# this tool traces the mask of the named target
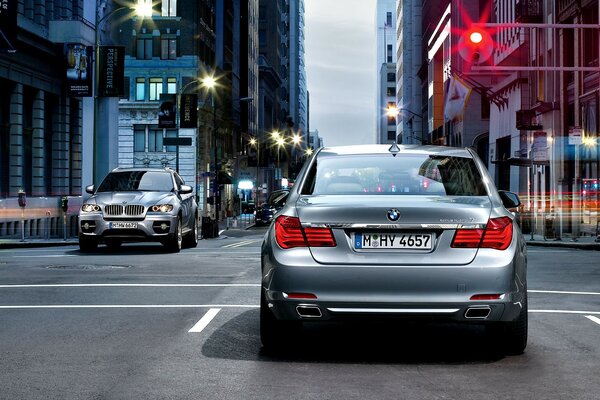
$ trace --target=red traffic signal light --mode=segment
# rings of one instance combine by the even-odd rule
[[[461,35],[458,42],[458,47],[459,53],[464,60],[470,63],[477,64],[484,62],[492,55],[494,46],[493,40],[490,34],[483,28],[471,28],[464,31]]]

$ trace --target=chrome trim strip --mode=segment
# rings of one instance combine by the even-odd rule
[[[450,224],[373,224],[341,223],[309,223],[303,222],[301,227],[308,228],[327,228],[350,229],[372,229],[393,230],[391,229],[400,230],[412,230],[431,229],[435,230],[454,229],[484,229],[486,224],[476,224],[472,223],[464,224],[462,223]]]
[[[459,309],[408,309],[396,308],[392,309],[384,308],[327,308],[327,310],[331,312],[342,313],[393,313],[416,314],[421,313],[450,314],[459,311]]]

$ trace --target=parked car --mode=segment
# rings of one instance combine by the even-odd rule
[[[512,212],[521,202],[514,193],[497,191],[482,162],[472,150],[429,146],[401,146],[397,155],[386,145],[323,148],[315,153],[291,190],[284,206],[266,233],[262,248],[262,284],[260,304],[260,335],[264,347],[286,346],[305,321],[315,322],[342,319],[364,320],[387,317],[482,324],[497,340],[491,341],[509,354],[523,353],[527,342],[527,309],[526,246]]]
[[[278,211],[282,209],[289,194],[289,190],[277,190],[270,194],[266,203],[264,203],[257,208],[255,214],[255,224],[258,225],[270,224],[273,220],[274,216]]]
[[[129,169],[117,168],[109,173],[97,188],[88,185],[86,192],[92,195],[84,201],[79,213],[79,246],[82,251],[93,251],[101,241],[110,248],[117,248],[124,242],[157,241],[166,246],[170,251],[179,252],[183,246],[196,247],[198,240],[197,224],[198,210],[192,187],[186,185],[178,173],[170,169],[133,168]]]

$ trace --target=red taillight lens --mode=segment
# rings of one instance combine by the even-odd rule
[[[506,250],[512,241],[512,220],[508,217],[492,218],[488,222],[485,230],[477,229],[460,229],[456,231],[451,247],[456,248],[490,248],[500,250]]]
[[[477,294],[479,295],[474,295],[470,297],[470,300],[476,301],[479,300],[498,300],[504,297],[503,296],[502,294]]]
[[[299,218],[286,216],[279,216],[275,222],[275,234],[276,240],[280,247],[287,249],[297,247],[335,247],[336,243],[330,228],[302,228]]]
[[[491,248],[501,250],[508,248],[512,241],[512,234],[513,230],[512,221],[509,217],[501,217],[488,220],[483,240],[481,244],[481,248]]]
[[[275,232],[276,240],[280,247],[287,249],[297,247],[306,247],[306,244],[299,218],[294,217],[284,216],[280,216],[276,219],[275,226]]]

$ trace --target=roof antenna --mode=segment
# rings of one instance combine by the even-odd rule
[[[394,157],[400,152],[400,148],[398,146],[396,142],[393,142],[393,143],[389,149],[388,150],[393,156]]]

